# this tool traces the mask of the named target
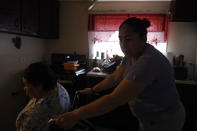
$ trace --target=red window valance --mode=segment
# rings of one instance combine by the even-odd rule
[[[121,14],[123,15],[119,14],[98,14],[96,15],[89,15],[89,30],[98,31],[115,31],[119,30],[119,27],[122,22],[129,17],[127,14]]]
[[[164,30],[164,38],[166,41],[167,25],[167,19],[166,14],[90,14],[89,17],[89,27],[88,25],[89,31],[118,31],[119,29],[120,24],[125,20],[130,17],[135,17],[143,19],[144,18],[148,19],[150,21],[151,25],[148,29],[148,32],[163,32]]]

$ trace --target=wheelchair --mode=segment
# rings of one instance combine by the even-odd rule
[[[90,121],[86,120],[81,120],[71,129],[66,130],[59,127],[55,124],[55,120],[51,119],[49,122],[49,131],[96,131],[95,127],[94,126]],[[87,99],[86,99],[87,97],[79,93],[81,92],[77,91],[76,90],[73,101],[71,105],[71,111],[87,103]],[[83,96],[83,101],[82,99]]]

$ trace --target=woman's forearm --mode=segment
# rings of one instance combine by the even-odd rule
[[[98,92],[109,89],[114,87],[120,82],[125,69],[125,66],[121,65],[120,68],[117,69],[114,73],[109,75],[102,81],[93,87],[94,92]]]
[[[102,97],[91,103],[81,107],[73,111],[74,115],[75,113],[79,120],[84,119],[85,119],[98,116],[106,113],[109,112],[119,106],[119,105],[116,101],[114,97],[110,94],[108,95],[106,95]]]
[[[82,106],[74,111],[73,113],[80,119],[85,119],[101,115],[111,111],[112,110],[121,105],[123,105],[127,103],[135,98],[143,91],[146,86],[144,83],[134,82],[130,80],[123,80],[114,90],[113,92],[98,99],[94,101],[89,104]]]
[[[93,87],[92,87],[95,93],[96,91],[97,93],[105,90],[113,88],[115,85],[115,79],[114,81],[113,76],[107,76],[104,80],[100,82],[96,85]]]

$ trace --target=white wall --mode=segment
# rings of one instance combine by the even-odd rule
[[[23,91],[22,90],[23,88],[21,80],[21,74],[22,72],[30,63],[38,61],[43,60],[44,55],[45,51],[45,41],[41,39],[37,38],[27,37],[17,35],[2,33],[0,33],[0,86],[0,104],[1,102],[0,109],[0,130],[5,130],[7,131],[12,130],[15,126],[15,120],[18,112],[22,107],[26,101],[27,100]],[[19,49],[15,48],[13,42],[12,43],[12,38],[16,37],[17,36],[21,37],[22,44],[21,49]],[[11,93],[17,91],[17,90],[21,90],[18,95],[14,96],[11,95]]]
[[[0,66],[0,104],[1,102],[0,111],[0,118],[4,118],[0,120],[0,130],[4,130],[6,131],[13,130],[15,126],[15,120],[18,113],[23,107],[26,102],[27,102],[27,98],[22,90],[23,86],[21,80],[21,73],[30,63],[42,60],[49,60],[51,53],[57,52],[62,53],[73,53],[75,52],[79,54],[84,54],[88,55],[89,50],[88,49],[88,12],[89,2],[67,2],[61,1],[60,8],[60,31],[59,40],[46,40],[32,37],[20,36],[22,39],[22,45],[21,49],[16,49],[13,44],[11,39],[20,35],[16,35],[4,33],[0,33],[0,61],[1,59]],[[17,91],[15,90],[20,90],[19,95],[13,96],[12,97],[11,93]]]
[[[47,43],[48,46],[47,51],[47,59],[51,59],[50,58],[51,53],[72,53],[76,52],[78,54],[86,54],[88,57],[88,51],[89,53],[88,46],[88,12],[89,2],[69,2],[61,1],[60,6],[60,31],[59,40],[49,40]]]
[[[177,55],[182,54],[185,56],[185,60],[186,62],[195,64],[196,63],[196,59],[197,43],[197,23],[187,22],[171,22],[169,23],[168,34],[168,41],[167,52],[173,52],[174,55],[179,56]]]
[[[187,64],[186,65],[188,69],[188,75],[187,79],[192,80],[194,79],[197,80],[197,60],[196,62],[197,56],[197,23],[187,22],[171,22],[169,23],[168,34],[168,41],[167,52],[172,52],[172,55],[175,56],[182,54],[185,56],[184,58]],[[191,63],[195,65],[188,64]],[[172,61],[172,56],[171,59]]]

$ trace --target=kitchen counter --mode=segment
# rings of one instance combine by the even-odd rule
[[[92,70],[88,72],[87,75],[89,77],[98,77],[105,78],[108,74],[109,73],[99,72],[93,72]]]
[[[89,77],[97,77],[104,78],[108,75],[110,75],[108,73],[100,72],[93,72],[92,70],[88,72],[87,75]],[[186,84],[193,85],[197,85],[197,82],[193,80],[175,80],[175,83],[178,84]]]
[[[193,80],[175,80],[175,83],[178,84],[184,84],[193,85],[197,85],[197,82]]]

